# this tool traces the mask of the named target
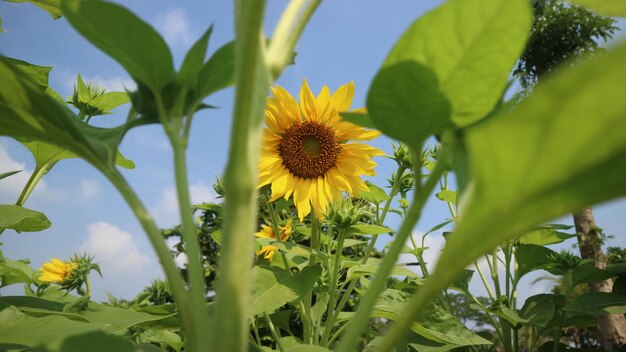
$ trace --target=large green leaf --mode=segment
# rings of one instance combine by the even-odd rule
[[[31,232],[40,231],[49,228],[51,224],[50,220],[43,213],[25,208],[21,206],[0,204],[0,230],[7,229],[12,229],[18,231]]]
[[[128,339],[118,336],[112,335],[99,331],[93,331],[78,335],[66,337],[59,346],[57,343],[52,346],[42,346],[33,350],[33,352],[74,352],[79,351],[102,352],[108,352],[112,351],[119,352],[137,352],[141,351]]]
[[[626,314],[626,295],[616,294],[617,293],[590,292],[581,295],[572,302],[564,307],[564,310],[576,313],[593,315],[606,314]]]
[[[62,16],[61,5],[61,0],[4,0],[11,2],[29,2],[46,11],[50,14],[53,19],[57,19]]]
[[[12,260],[4,257],[0,250],[0,288],[14,284],[21,283],[31,284],[34,280],[36,275],[35,271],[30,266],[27,260]]]
[[[251,314],[254,315],[274,310],[288,303],[299,299],[309,292],[321,274],[322,270],[319,266],[308,267],[298,274],[293,275],[280,268],[255,266],[253,270],[252,297],[252,301]]]
[[[416,315],[469,264],[501,243],[521,234],[544,222],[584,206],[626,194],[626,102],[623,98],[626,94],[626,70],[621,69],[626,59],[626,45],[621,46],[574,69],[562,70],[535,88],[534,92],[511,113],[503,112],[478,125],[469,128],[466,132],[473,181],[464,192],[461,215],[455,232],[449,239],[430,281],[419,291],[407,310],[407,314]],[[409,325],[408,317],[387,335],[393,338]]]
[[[71,25],[82,35],[93,44],[121,64],[134,79],[148,86],[156,93],[160,92],[162,88],[172,80],[175,74],[172,56],[165,42],[155,29],[122,6],[108,2],[96,0],[89,1],[73,0],[64,0],[62,4],[63,12]]]
[[[235,80],[235,73],[234,42],[229,42],[216,51],[203,66],[199,73],[196,89],[197,95],[201,98],[208,96],[213,93],[233,85]]]
[[[626,17],[626,3],[622,0],[568,0],[570,3],[581,6],[585,7],[593,11],[606,16],[622,17]]]
[[[100,168],[112,166],[118,158],[117,146],[126,130],[125,126],[107,129],[90,126],[81,122],[69,108],[48,95],[34,84],[30,78],[25,76],[4,59],[0,59],[0,135],[7,135],[19,139],[34,140],[51,144],[78,155]]]
[[[383,69],[410,62],[420,64],[433,71],[440,88],[452,107],[452,121],[459,126],[465,126],[485,116],[494,108],[507,84],[509,73],[524,48],[531,22],[530,2],[523,0],[455,0],[447,2],[418,19],[409,27],[396,44],[383,65]],[[407,65],[407,70],[398,70],[398,74],[413,75],[417,76],[420,66],[414,66],[415,72]],[[396,108],[415,114],[414,118],[419,118],[419,111],[410,111],[411,103],[407,100],[406,105]],[[407,98],[412,95],[418,101],[421,91],[417,89],[406,93]],[[403,127],[416,132],[409,124]],[[430,120],[427,125],[420,128],[430,129]],[[417,85],[418,80],[412,80]],[[368,96],[368,109],[370,100]]]

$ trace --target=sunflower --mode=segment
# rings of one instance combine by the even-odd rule
[[[377,131],[366,129],[341,119],[339,112],[349,111],[354,93],[354,82],[344,85],[331,95],[329,88],[324,85],[316,98],[312,93],[305,79],[300,90],[300,104],[286,90],[279,86],[272,89],[273,97],[268,98],[264,117],[267,127],[264,132],[263,148],[260,163],[259,187],[271,184],[272,201],[282,197],[288,199],[292,194],[301,221],[313,209],[316,215],[321,218],[326,211],[329,203],[338,198],[342,192],[357,194],[368,190],[367,186],[359,176],[366,175],[375,176],[374,168],[377,164],[371,160],[374,156],[385,155],[381,150],[362,143],[347,143],[351,140],[372,140],[381,134]],[[360,109],[353,112],[365,111]]]
[[[41,268],[38,269],[40,272],[39,280],[44,282],[53,283],[63,283],[71,277],[73,271],[77,268],[77,264],[73,262],[64,262],[56,258],[52,258],[51,262],[47,262],[43,264]]]
[[[272,245],[266,245],[256,252],[256,256],[262,256],[266,259],[271,260],[278,248]],[[278,239],[274,231],[271,227],[266,225],[262,225],[262,230],[258,232],[254,235],[258,238],[263,238]],[[285,225],[279,226],[279,230],[281,235],[280,241],[285,241],[289,238],[292,233],[292,221],[290,218]]]

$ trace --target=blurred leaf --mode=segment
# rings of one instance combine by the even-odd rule
[[[446,189],[436,193],[436,197],[440,200],[442,201],[451,203],[455,205],[457,204],[457,196],[455,191]]]
[[[108,352],[112,351],[119,352],[136,352],[138,351],[136,347],[129,339],[118,336],[112,335],[99,331],[93,331],[65,338],[59,347],[41,347],[34,349],[34,352],[74,352],[78,351],[101,352]]]
[[[434,295],[437,287],[444,287],[467,265],[499,244],[531,229],[538,224],[584,206],[617,197],[626,193],[626,121],[623,117],[626,113],[626,85],[626,71],[618,69],[626,60],[626,45],[580,65],[574,70],[562,70],[541,85],[511,113],[499,115],[471,128],[467,132],[470,161],[474,178],[473,190],[466,190],[467,202],[454,234],[450,239],[439,260],[429,295]]]
[[[362,264],[359,262],[355,262],[345,261],[341,264],[349,269],[346,274],[347,280],[351,280],[365,275],[371,276],[375,274],[378,270],[380,265],[380,261],[369,259],[367,264]],[[421,277],[415,272],[405,267],[395,265],[390,274],[392,276],[404,276],[418,279],[421,283]]]
[[[349,231],[353,234],[364,235],[372,235],[389,234],[395,232],[389,228],[382,226],[370,224],[357,224],[349,227]]]
[[[520,325],[528,322],[529,321],[519,316],[517,312],[513,309],[509,307],[508,297],[504,296],[500,296],[493,304],[488,307],[484,308],[475,304],[470,305],[473,309],[482,310],[497,316],[505,320],[514,328],[516,328]]]
[[[383,202],[389,199],[389,196],[385,192],[385,191],[380,188],[369,181],[365,181],[365,182],[369,189],[367,192],[360,192],[358,196],[363,199],[367,201],[376,205],[380,205]]]
[[[328,349],[320,346],[314,345],[310,345],[300,344],[298,345],[294,345],[289,347],[285,349],[285,352],[329,352],[332,351]]]
[[[311,291],[316,281],[322,273],[321,267],[317,266],[308,267],[298,274],[294,275],[278,268],[255,266],[253,269],[252,297],[251,314],[254,315],[275,310],[287,303],[295,301],[299,299]]]
[[[469,294],[469,284],[473,276],[474,271],[472,270],[468,270],[466,269],[450,286],[449,288],[452,289],[456,290],[460,292]]]
[[[626,314],[626,295],[616,294],[617,293],[594,292],[588,292],[577,297],[570,303],[563,308],[566,311],[591,315],[610,314]]]
[[[626,17],[626,3],[622,0],[568,0],[570,3],[584,7],[585,7],[597,13],[605,16],[620,17]]]
[[[210,95],[215,92],[233,85],[235,80],[234,75],[235,75],[234,70],[235,61],[234,54],[234,42],[229,42],[218,49],[203,66],[198,75],[198,79],[196,89],[198,97],[201,99]]]
[[[611,278],[615,275],[609,271],[595,267],[592,263],[588,263],[579,266],[574,269],[572,273],[571,282],[572,287],[582,283],[592,283],[604,280]]]
[[[17,231],[32,232],[40,231],[49,228],[51,224],[50,220],[43,213],[25,208],[21,206],[13,205],[0,204],[0,229],[12,229]]]
[[[433,232],[441,229],[447,225],[453,222],[455,220],[449,219],[451,220],[447,220],[437,225],[436,225],[429,230],[425,235],[429,234]]]
[[[0,180],[1,180],[8,177],[18,173],[24,170],[14,170],[16,171],[11,171],[0,174]]]
[[[166,43],[156,30],[124,7],[110,2],[96,1],[65,0],[62,4],[63,11],[68,21],[75,29],[95,46],[117,61],[135,80],[148,86],[157,94],[171,81],[175,74],[172,56]]]
[[[363,112],[341,112],[340,115],[342,119],[351,123],[367,128],[375,129],[376,127],[367,113]]]
[[[517,242],[524,244],[530,244],[542,246],[547,245],[560,243],[568,239],[577,237],[575,234],[569,234],[552,229],[546,228],[541,229],[533,230],[524,234],[517,239]]]
[[[154,343],[159,345],[164,344],[171,347],[173,349],[178,352],[180,352],[186,345],[181,338],[181,336],[172,331],[168,330],[161,329],[157,330],[153,329],[149,329],[140,333],[138,337],[139,341],[146,343]]]
[[[32,3],[36,6],[48,12],[53,19],[57,19],[62,16],[61,5],[61,0],[4,0],[10,2],[21,2],[19,3],[28,2]]]

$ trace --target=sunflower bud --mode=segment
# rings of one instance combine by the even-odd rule
[[[403,144],[396,145],[392,143],[393,152],[394,156],[393,159],[397,162],[398,166],[407,169],[411,169],[412,166],[410,153],[408,147]]]
[[[44,263],[39,270],[40,272],[39,280],[45,283],[54,283],[60,285],[65,291],[69,292],[75,289],[80,295],[90,294],[89,279],[90,272],[94,270],[102,276],[100,269],[98,264],[93,263],[93,257],[90,257],[85,254],[81,255],[75,254],[71,260],[64,262],[56,258],[52,258],[51,262]],[[84,284],[86,287],[86,292],[83,288]]]
[[[350,198],[341,198],[341,199],[332,203],[327,213],[327,217],[338,229],[346,228],[359,222],[359,220],[363,214],[363,211],[357,206],[355,206]]]

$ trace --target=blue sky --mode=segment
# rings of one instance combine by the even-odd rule
[[[141,228],[120,196],[93,167],[81,160],[65,160],[58,163],[34,192],[26,206],[46,213],[54,224],[50,229],[36,233],[5,232],[1,239],[5,256],[13,259],[30,258],[35,268],[52,257],[66,258],[76,251],[85,251],[96,256],[102,267],[104,279],[93,277],[94,299],[105,300],[107,291],[124,298],[131,298],[152,279],[161,275],[159,265]],[[304,77],[315,92],[325,84],[333,90],[352,79],[357,88],[353,107],[363,107],[368,86],[393,43],[411,22],[441,1],[395,0],[392,7],[388,2],[368,0],[323,1],[302,37],[297,49],[296,64],[288,68],[277,83],[296,95]],[[63,96],[70,96],[78,73],[86,80],[116,91],[135,86],[122,68],[76,33],[63,18],[53,21],[47,13],[29,4],[0,2],[0,17],[7,32],[0,34],[0,51],[3,55],[54,68],[50,75],[50,85]],[[189,47],[211,24],[215,25],[210,44],[210,52],[234,38],[232,2],[134,0],[125,2],[129,8],[154,26],[166,39],[178,64]],[[172,155],[165,136],[158,125],[131,130],[120,147],[125,156],[135,161],[137,168],[122,172],[162,227],[169,227],[178,223],[172,169]],[[194,202],[211,201],[215,197],[210,184],[225,166],[233,99],[232,88],[213,95],[207,102],[221,108],[197,113],[191,134],[188,158],[192,198]],[[22,173],[0,181],[0,203],[13,203],[33,168],[32,158],[26,149],[10,138],[0,137],[0,172],[23,169]],[[617,237],[608,244],[626,246],[626,199],[595,207],[598,224]],[[449,216],[443,203],[434,200],[429,202],[416,231],[425,231]],[[269,35],[287,1],[269,0],[265,28]],[[93,118],[94,125],[113,126],[124,122],[126,109],[120,108],[117,114]],[[371,181],[384,186],[394,162],[378,157],[378,175]],[[391,154],[390,139],[380,138],[371,143]],[[442,235],[433,235],[432,248],[440,248],[443,243]],[[19,288],[9,287],[0,291],[3,295],[19,293]],[[389,225],[395,228],[399,220],[391,219]],[[434,249],[429,256],[433,262],[437,253]],[[566,216],[561,222],[572,223]]]

